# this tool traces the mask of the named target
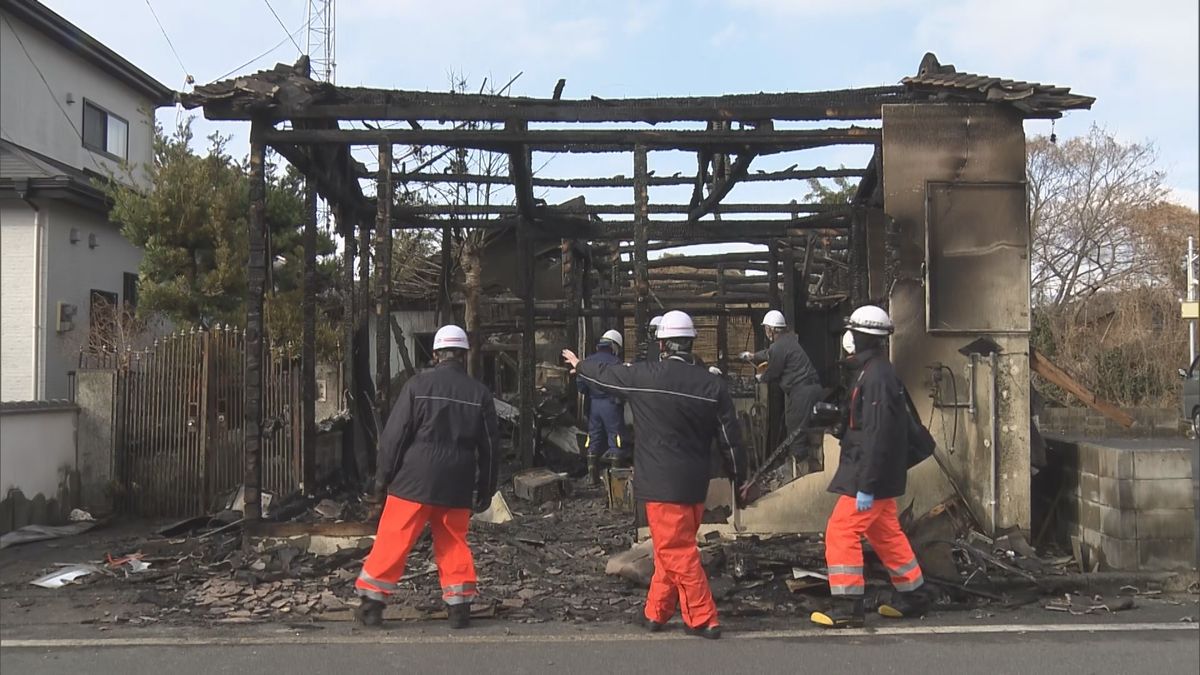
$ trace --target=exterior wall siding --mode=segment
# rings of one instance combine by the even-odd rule
[[[0,204],[0,256],[3,260],[0,270],[0,401],[30,400],[37,396],[35,367],[38,342],[34,325],[36,297],[36,271],[35,211],[23,202],[5,201]]]

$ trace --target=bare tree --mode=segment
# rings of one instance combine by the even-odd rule
[[[1145,212],[1159,205],[1166,195],[1163,173],[1155,168],[1157,153],[1151,144],[1123,143],[1101,128],[1094,125],[1086,135],[1057,144],[1044,137],[1034,137],[1028,144],[1029,217],[1033,235],[1033,301],[1036,306],[1060,308],[1077,303],[1101,291],[1127,288],[1146,282],[1150,269],[1146,257],[1154,252],[1145,244],[1142,231],[1134,225]]]

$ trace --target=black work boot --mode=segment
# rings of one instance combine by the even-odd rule
[[[589,481],[592,486],[598,486],[601,482],[601,467],[598,455],[588,455],[587,460],[587,466]]]
[[[379,600],[363,597],[359,606],[355,608],[354,613],[355,619],[364,626],[379,627],[382,623],[385,604]]]
[[[470,623],[471,613],[471,605],[466,603],[461,604],[447,605],[447,615],[451,629],[463,629],[468,627]]]
[[[661,632],[665,626],[665,623],[661,623],[653,620],[641,614],[638,623],[649,632]]]
[[[897,592],[893,593],[891,600],[879,606],[878,613],[882,616],[889,618],[918,618],[924,616],[928,610],[930,602],[926,594],[919,590],[908,592]]]
[[[692,627],[688,626],[684,629],[690,635],[713,640],[720,639],[721,635],[721,628],[719,624],[711,624],[701,627]]]
[[[865,621],[863,599],[859,597],[834,597],[831,608],[826,611],[816,611],[811,614],[810,619],[813,623],[829,628],[856,628],[865,626]]]

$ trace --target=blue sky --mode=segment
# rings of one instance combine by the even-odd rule
[[[807,91],[894,83],[914,71],[926,50],[964,71],[1065,85],[1099,99],[1091,111],[1069,113],[1055,128],[1060,137],[1079,134],[1096,122],[1127,141],[1154,141],[1177,201],[1197,207],[1200,81],[1197,0],[1085,1],[1051,0],[962,0],[958,2],[891,0],[744,0],[547,2],[531,0],[337,0],[337,83],[446,91],[451,71],[461,73],[476,87],[483,77],[502,83],[521,72],[512,93],[548,97],[560,76],[567,79],[565,98],[714,94],[765,91]],[[185,69],[200,83],[213,80],[282,41],[282,46],[238,72],[247,72],[294,60],[298,53],[286,33],[302,28],[307,0],[270,0],[286,29],[275,19],[264,0],[105,0],[44,0],[48,5],[168,85],[182,88]],[[631,159],[614,154],[590,161],[577,157],[535,158],[544,175],[631,173]],[[859,166],[867,161],[860,148],[781,158],[755,168],[782,168],[794,163]],[[692,157],[655,154],[650,168],[661,174],[695,169]],[[198,136],[215,129],[234,135],[233,153],[245,153],[244,125],[197,123]],[[748,184],[737,189],[728,201],[751,201],[765,196]],[[150,13],[151,3],[184,64],[177,62]],[[627,191],[610,191],[590,202],[629,202]],[[1049,121],[1029,121],[1027,135],[1049,133]],[[158,116],[168,127],[176,122],[177,111],[166,109]],[[675,200],[676,193],[651,194],[653,201]],[[793,186],[797,193],[786,198],[804,199],[804,186]],[[546,195],[551,202],[571,195]],[[305,46],[303,29],[295,40]]]

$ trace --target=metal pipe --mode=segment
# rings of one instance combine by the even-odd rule
[[[998,361],[997,354],[994,352],[989,355],[990,367],[991,402],[992,406],[990,427],[991,451],[991,478],[990,482],[991,494],[991,529],[994,534],[998,527],[998,492],[999,458],[998,444],[999,430],[999,412],[998,379],[997,375]]]
[[[1195,270],[1197,259],[1195,251],[1195,238],[1189,235],[1187,244],[1186,271],[1186,297],[1188,302],[1196,302],[1198,281]],[[1188,329],[1189,353],[1188,361],[1189,365],[1196,360],[1197,344],[1197,338],[1196,333],[1197,319],[1190,319]]]

